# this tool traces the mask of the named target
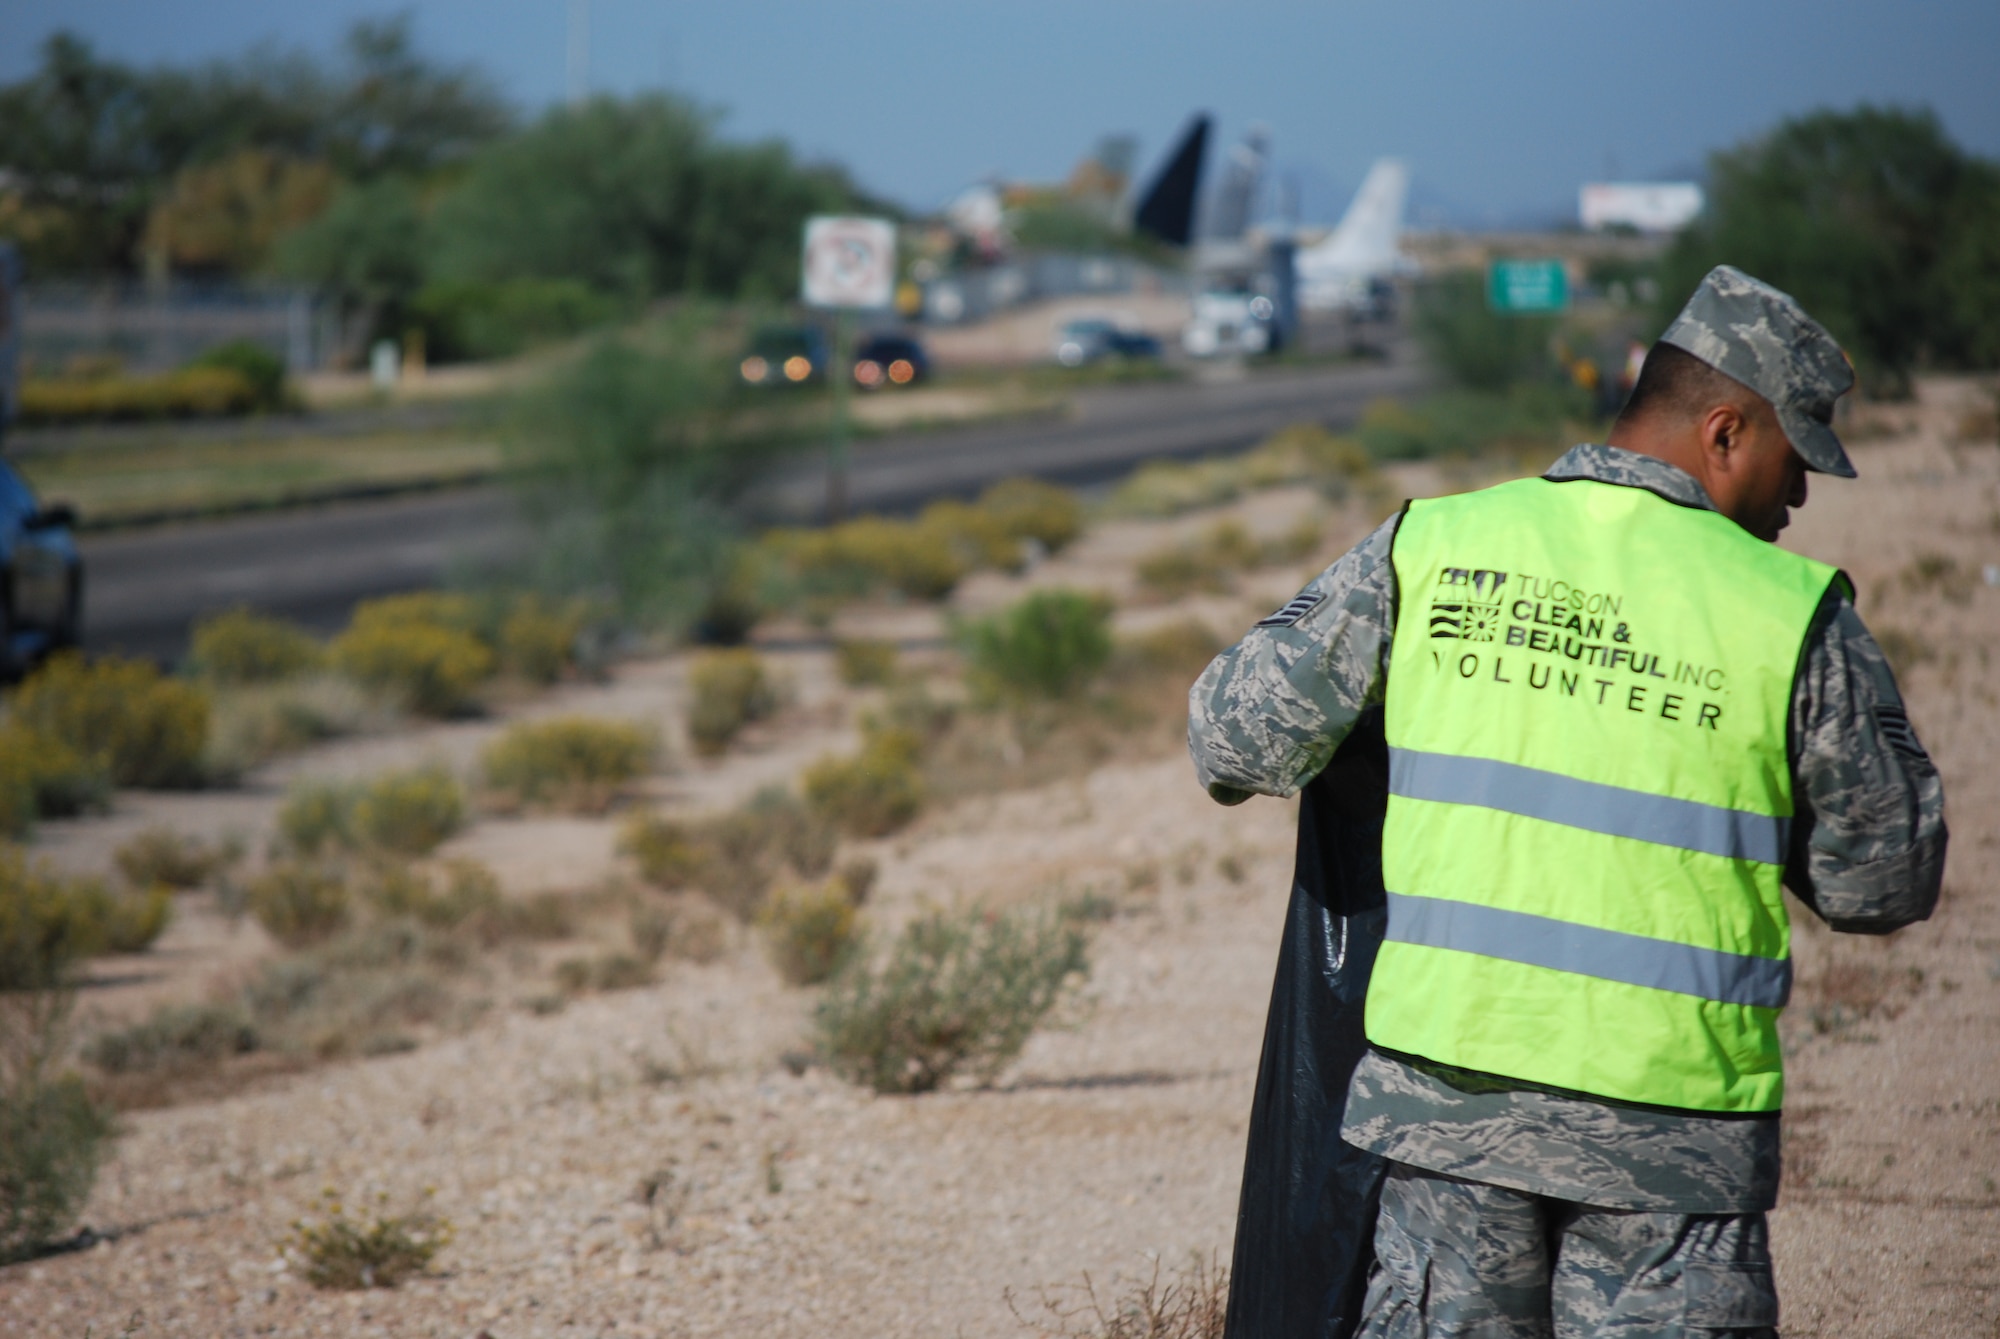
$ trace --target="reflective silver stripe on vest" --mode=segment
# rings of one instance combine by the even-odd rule
[[[1453,950],[1728,1003],[1780,1009],[1788,1002],[1792,973],[1790,959],[1766,959],[1576,924],[1548,917],[1450,900],[1388,892],[1388,941]]]
[[[1540,769],[1481,758],[1390,748],[1390,790],[1393,795],[1414,799],[1480,806],[1605,834],[1732,858],[1783,865],[1787,848],[1789,820],[1578,779]]]

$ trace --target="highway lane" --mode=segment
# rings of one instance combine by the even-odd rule
[[[82,537],[87,573],[85,644],[92,649],[173,659],[183,652],[188,626],[199,617],[242,603],[328,630],[340,625],[356,600],[440,583],[458,564],[476,566],[501,558],[528,539],[503,487],[483,487],[260,516]],[[857,510],[905,511],[935,497],[968,494],[994,480],[1023,473],[1076,485],[1111,479],[1150,459],[1191,457],[1245,448],[1290,422],[1313,421],[1339,428],[1353,423],[1370,400],[1415,390],[1418,373],[1401,362],[1270,371],[1242,377],[1098,389],[1079,395],[1068,416],[857,442],[850,475],[849,504]],[[774,520],[815,517],[824,497],[824,479],[817,462],[802,462],[759,498],[756,510]]]

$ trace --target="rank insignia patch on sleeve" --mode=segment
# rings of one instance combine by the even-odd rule
[[[1884,740],[1897,752],[1913,758],[1926,756],[1910,725],[1906,711],[1899,707],[1886,705],[1877,705],[1871,709]]]
[[[1255,626],[1262,628],[1289,627],[1295,625],[1324,601],[1325,595],[1314,592],[1305,592],[1297,596],[1266,618],[1259,620]]]

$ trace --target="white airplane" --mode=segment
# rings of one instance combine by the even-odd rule
[[[1318,311],[1365,309],[1375,304],[1377,283],[1412,270],[1398,246],[1409,183],[1408,167],[1399,160],[1386,158],[1375,161],[1336,228],[1324,240],[1296,251],[1295,266],[1298,302],[1303,309]]]

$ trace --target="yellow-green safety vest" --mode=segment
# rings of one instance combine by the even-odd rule
[[[1700,1112],[1765,1113],[1781,1108],[1784,1082],[1776,1019],[1790,992],[1789,923],[1780,888],[1793,810],[1786,736],[1795,674],[1813,617],[1837,570],[1760,541],[1717,512],[1680,505],[1636,486],[1532,479],[1409,505],[1391,551],[1400,594],[1385,707],[1392,784],[1382,849],[1389,924],[1366,1001],[1368,1039],[1391,1053],[1605,1098]]]

